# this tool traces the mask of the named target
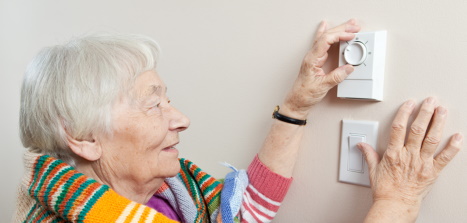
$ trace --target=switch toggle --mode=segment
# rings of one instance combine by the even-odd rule
[[[348,170],[354,172],[363,173],[364,159],[363,155],[357,147],[357,144],[361,142],[365,142],[365,137],[366,136],[362,135],[351,134],[349,137],[349,147],[348,166]]]
[[[341,147],[340,154],[339,177],[339,181],[342,182],[366,186],[370,186],[369,173],[367,165],[363,155],[357,147],[357,143],[364,142],[370,145],[374,148],[376,148],[378,129],[378,122],[372,121],[348,120],[343,120],[342,124]]]

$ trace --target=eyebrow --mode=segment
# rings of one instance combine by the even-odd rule
[[[145,96],[150,96],[154,94],[159,95],[161,95],[162,86],[158,85],[151,85],[147,91],[146,90]]]
[[[163,87],[159,85],[153,85],[149,86],[149,87],[144,94],[144,96],[150,96],[155,94],[160,96],[162,92]],[[167,94],[167,88],[166,86],[165,91]]]

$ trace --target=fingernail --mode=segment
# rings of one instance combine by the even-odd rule
[[[360,143],[358,143],[357,146],[358,149],[362,150],[363,149],[363,145]]]
[[[457,133],[454,137],[455,140],[459,142],[463,140],[463,135],[461,133]]]
[[[447,109],[441,106],[440,105],[437,109],[437,113],[441,115],[445,115],[447,113]]]
[[[350,65],[345,67],[345,72],[348,74],[352,73],[354,71],[354,67]]]
[[[430,97],[426,99],[426,103],[430,104],[434,104],[434,98],[432,97]]]
[[[413,107],[415,103],[414,102],[413,100],[410,100],[405,103],[407,107]]]

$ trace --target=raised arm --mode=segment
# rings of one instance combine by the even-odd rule
[[[326,75],[322,68],[328,56],[328,51],[331,45],[340,41],[347,41],[353,39],[355,35],[360,29],[360,27],[353,18],[345,23],[328,30],[326,22],[322,22],[319,27],[312,47],[303,60],[298,76],[291,90],[280,107],[279,114],[296,119],[303,120],[307,118],[311,108],[323,98],[329,90],[344,80],[354,69],[351,65],[340,66]],[[279,120],[275,120],[271,128],[263,146],[258,155],[259,159],[269,168],[274,172],[286,177],[291,177],[296,160],[300,142],[304,131],[303,125],[290,124]]]

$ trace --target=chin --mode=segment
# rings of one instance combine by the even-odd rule
[[[180,171],[180,164],[178,160],[178,158],[176,162],[176,163],[171,164],[164,167],[163,175],[162,177],[167,178],[176,176]]]

